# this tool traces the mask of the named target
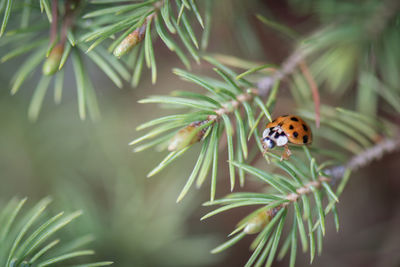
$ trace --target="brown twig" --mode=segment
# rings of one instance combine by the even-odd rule
[[[231,113],[235,110],[239,108],[242,103],[245,102],[252,101],[254,97],[254,96],[258,95],[258,89],[252,88],[250,88],[244,93],[237,96],[236,99],[222,104],[222,107],[213,111],[217,112],[216,113],[216,115],[209,115],[207,119],[210,121],[215,121],[219,119],[222,115]]]
[[[268,97],[270,91],[276,82],[283,80],[286,77],[291,74],[304,58],[304,54],[302,50],[298,49],[293,52],[283,63],[281,68],[274,71],[274,72],[271,76],[265,77],[259,80],[257,84],[257,88],[252,88],[248,89],[248,92],[238,95],[235,100],[230,101],[225,104],[224,103],[222,108],[215,110],[218,115],[210,115],[208,120],[216,120],[224,114],[231,113],[235,109],[239,107],[242,102],[248,101],[252,100],[255,95],[259,96],[264,99]]]
[[[63,18],[63,23],[61,31],[60,42],[63,46],[64,45],[67,39],[67,34],[68,30],[72,27],[74,15],[74,13],[71,7],[71,2],[72,1],[69,0],[65,1],[65,14]],[[79,1],[74,1],[77,2]]]
[[[324,177],[320,176],[317,180],[314,180],[297,189],[296,188],[296,193],[291,193],[286,196],[286,200],[288,200],[288,201],[266,211],[266,214],[270,221],[276,215],[278,211],[288,206],[292,203],[297,202],[300,197],[304,195],[310,194],[313,190],[312,188],[318,189],[321,188],[322,184],[325,182],[330,182],[331,178]]]
[[[296,193],[291,193],[286,196],[286,199],[290,201],[288,202],[286,202],[281,205],[282,209],[283,208],[287,206],[292,202],[296,202],[302,195],[304,195],[308,194],[312,192],[312,188],[317,188],[317,189],[321,187],[323,182],[329,182],[332,180],[329,178],[320,176],[317,180],[315,180],[310,182],[301,187],[296,190]]]
[[[58,0],[52,0],[51,9],[52,7],[52,21],[50,29],[50,45],[52,45],[55,41],[57,38],[58,19]]]
[[[361,153],[352,157],[346,164],[332,167],[323,171],[332,178],[331,184],[335,184],[339,180],[343,178],[344,172],[348,169],[354,171],[366,166],[372,162],[381,158],[386,154],[392,153],[400,150],[400,133],[395,138],[385,139],[370,148],[366,149]]]

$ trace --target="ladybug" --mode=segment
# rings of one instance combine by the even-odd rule
[[[264,150],[264,154],[270,149],[274,148],[275,146],[284,147],[285,149],[284,153],[281,159],[287,159],[291,156],[291,151],[289,150],[288,143],[299,145],[307,145],[312,143],[312,133],[310,128],[304,120],[298,116],[294,115],[282,115],[267,124],[262,136],[262,142]]]

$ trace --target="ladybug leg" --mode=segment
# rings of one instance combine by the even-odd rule
[[[263,144],[263,153],[262,153],[264,157],[265,155],[266,154],[268,150],[268,146],[267,146]]]
[[[287,144],[284,147],[284,151],[281,157],[281,161],[283,160],[287,160],[289,159],[291,154],[292,154]]]

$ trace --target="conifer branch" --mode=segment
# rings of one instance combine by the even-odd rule
[[[367,149],[363,152],[351,158],[351,160],[346,164],[346,168],[348,168],[351,170],[357,170],[361,168],[366,166],[372,162],[381,158],[385,155],[396,152],[400,149],[400,134],[394,138],[385,139],[378,143],[372,147]]]
[[[13,79],[12,94],[16,93],[29,75],[42,65],[42,76],[34,92],[28,113],[31,120],[37,118],[46,93],[55,74],[55,100],[60,103],[64,78],[63,65],[71,58],[77,89],[79,116],[84,120],[87,110],[94,119],[99,115],[95,93],[88,74],[84,58],[89,58],[118,87],[123,87],[124,80],[137,87],[144,66],[150,69],[152,82],[156,83],[157,73],[154,40],[159,37],[168,49],[176,54],[188,70],[191,66],[190,56],[199,64],[204,59],[214,66],[219,79],[200,76],[181,69],[173,70],[179,77],[202,87],[207,92],[175,91],[169,96],[151,96],[138,102],[160,104],[168,108],[187,108],[182,113],[164,116],[138,126],[138,130],[154,127],[142,136],[132,141],[131,146],[144,142],[134,150],[141,151],[149,148],[168,149],[169,153],[146,177],[151,177],[167,167],[198,142],[201,148],[192,170],[176,201],[181,201],[193,185],[200,187],[209,175],[211,180],[210,199],[204,206],[222,205],[205,215],[203,219],[237,207],[262,205],[258,209],[242,219],[230,236],[235,236],[211,252],[219,252],[233,245],[247,234],[258,234],[251,246],[253,253],[245,266],[271,266],[280,247],[278,258],[282,258],[290,250],[290,266],[294,267],[299,239],[304,252],[310,250],[311,263],[317,252],[321,254],[326,214],[332,213],[337,230],[339,223],[336,205],[351,173],[390,153],[400,150],[400,134],[393,135],[394,124],[385,120],[381,111],[400,112],[399,77],[400,62],[398,24],[399,0],[372,1],[367,5],[361,7],[357,1],[338,7],[324,8],[325,2],[316,10],[326,20],[321,20],[321,29],[304,40],[292,29],[258,15],[263,23],[297,42],[298,47],[278,66],[264,62],[235,61],[231,66],[247,70],[240,75],[217,61],[214,56],[201,56],[198,49],[205,47],[208,39],[211,14],[211,0],[204,1],[205,24],[194,0],[145,0],[132,2],[104,0],[90,1],[64,0],[65,7],[60,7],[60,1],[40,0],[40,9],[35,5],[23,6],[24,13],[41,12],[48,20],[43,27],[28,19],[23,19],[22,27],[9,32],[1,39],[0,46],[15,43],[24,44],[6,51],[3,61],[31,52]],[[266,152],[264,166],[255,167],[255,160],[264,155],[259,126],[265,118],[272,122],[271,114],[274,110],[280,85],[283,80],[288,81],[294,104],[298,106],[296,115],[316,123],[318,130],[313,132],[314,145],[310,148],[302,142],[303,151],[295,151],[289,160],[283,161],[275,152],[282,148]],[[228,165],[231,192],[238,183],[243,187],[247,173],[268,188],[265,192],[236,192],[219,199],[215,198],[220,162]],[[339,96],[355,88],[357,107],[353,108],[340,102],[338,108],[320,103],[319,90],[329,90],[329,96]],[[5,212],[0,212],[0,222],[6,222],[7,227],[0,230],[0,242],[9,234],[15,216],[24,201],[14,201]],[[0,262],[6,257],[7,265],[17,265],[27,257],[13,259],[18,243],[36,218],[34,215],[20,232],[9,253],[0,246]],[[4,14],[0,35],[5,31],[11,12],[22,10],[11,0],[5,0],[0,2],[0,13]],[[292,212],[293,221],[286,240],[279,246],[288,212]],[[91,254],[87,249],[44,260],[44,264],[70,257]],[[37,259],[59,242],[56,240],[48,244],[40,243],[44,247],[32,259]],[[200,43],[189,15],[205,30]],[[236,23],[235,34],[252,30],[242,20]],[[253,83],[243,76],[269,74]],[[290,112],[291,106],[280,106],[277,110]],[[298,124],[299,129],[309,132],[310,127]],[[291,133],[281,132],[275,136],[289,137]],[[46,199],[37,214],[48,204]],[[348,161],[346,151],[352,155]],[[222,151],[227,157],[219,157]],[[336,190],[331,189],[339,181]],[[252,44],[251,37],[245,41]],[[377,136],[385,138],[378,142]],[[342,16],[333,16],[335,11]],[[48,42],[48,48],[42,46]],[[315,112],[310,108],[314,104]],[[322,158],[326,161],[317,163]]]
[[[61,242],[62,249],[54,248],[60,242],[59,233],[61,229],[68,226],[75,220],[82,215],[82,211],[64,214],[64,211],[52,216],[46,215],[46,210],[51,201],[50,197],[46,197],[38,202],[35,206],[26,211],[22,212],[27,198],[20,199],[14,198],[9,201],[5,206],[1,206],[0,213],[0,252],[0,262],[1,266],[45,266],[53,264],[62,263],[67,260],[74,261],[76,257],[80,257],[94,254],[94,251],[81,249],[94,239],[89,235],[74,238],[71,242],[64,246],[65,240]],[[113,263],[109,261],[99,262],[86,263],[85,266],[107,266]],[[50,241],[54,236],[59,236],[55,239]],[[26,213],[22,217],[21,213]]]
[[[259,94],[259,90],[254,88],[248,88],[245,93],[240,94],[236,96],[236,99],[221,104],[222,107],[213,111],[217,114],[215,115],[209,115],[208,118],[209,121],[215,121],[225,114],[230,114],[232,113],[236,110],[245,102],[251,102],[254,98],[254,96],[258,96]]]
[[[334,184],[338,181],[342,179],[346,169],[353,171],[359,170],[361,168],[365,167],[375,161],[380,159],[387,154],[395,153],[400,150],[400,133],[396,137],[392,138],[386,138],[381,141],[373,146],[354,156],[350,158],[350,159],[346,164],[332,167],[323,171],[327,174],[332,178],[331,184]]]
[[[204,29],[202,17],[194,0],[177,1],[153,0],[145,0],[132,3],[125,3],[117,1],[90,1],[68,0],[62,2],[64,6],[58,1],[40,0],[40,8],[25,1],[23,9],[13,6],[14,0],[7,0],[0,3],[0,13],[2,13],[3,5],[7,3],[1,28],[0,37],[5,28],[12,10],[16,13],[23,11],[21,27],[10,32],[3,38],[5,45],[14,38],[20,44],[27,44],[11,49],[4,49],[5,53],[2,58],[2,62],[27,53],[31,54],[14,76],[11,90],[12,94],[16,93],[24,82],[41,64],[43,76],[42,82],[38,83],[27,114],[32,121],[37,119],[47,92],[52,83],[52,76],[56,76],[55,89],[55,102],[60,103],[62,94],[64,75],[63,68],[68,59],[73,58],[74,66],[79,68],[73,71],[77,79],[78,103],[79,115],[82,120],[86,118],[86,108],[94,121],[100,117],[96,95],[90,78],[86,70],[84,58],[88,58],[119,88],[123,88],[123,80],[130,81],[132,86],[136,87],[139,83],[144,65],[151,69],[151,82],[156,83],[157,71],[155,53],[153,42],[156,36],[160,37],[169,50],[173,51],[189,70],[191,63],[187,55],[190,55],[198,62],[199,58],[198,54],[199,46],[191,19],[192,16]],[[33,21],[27,14],[35,12],[47,16],[48,24],[44,24],[38,20]],[[178,36],[182,44],[187,49],[187,54],[177,44],[173,35]],[[49,43],[44,56],[42,43]],[[129,58],[117,59],[130,51]],[[212,9],[207,9],[208,17]],[[49,32],[46,39],[44,31]],[[103,47],[106,43],[109,51]],[[115,58],[110,55],[114,51]],[[131,68],[133,73],[128,73]],[[86,42],[92,42],[89,46]]]
[[[326,177],[318,177],[318,179],[310,182],[306,184],[301,187],[296,189],[296,193],[291,193],[286,196],[286,199],[290,201],[290,202],[287,202],[283,203],[281,206],[282,208],[287,206],[292,202],[296,202],[299,198],[312,192],[312,188],[317,188],[317,189],[321,188],[323,182],[330,182],[331,180],[330,178]]]

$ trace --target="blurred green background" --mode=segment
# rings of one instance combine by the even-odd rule
[[[166,111],[157,108],[153,105],[140,105],[136,101],[152,94],[165,94],[178,89],[191,90],[190,84],[179,81],[171,72],[172,67],[182,67],[175,57],[158,40],[156,47],[159,76],[156,86],[151,86],[147,70],[139,88],[116,89],[111,82],[93,67],[89,70],[94,79],[102,116],[99,122],[81,121],[78,116],[75,83],[73,77],[67,77],[61,105],[55,106],[51,89],[47,95],[39,119],[36,123],[28,122],[27,110],[35,82],[25,84],[16,96],[9,96],[9,82],[19,60],[0,65],[0,199],[4,202],[14,196],[28,196],[31,204],[49,194],[54,200],[51,207],[56,211],[84,210],[84,215],[65,229],[64,235],[94,234],[95,240],[91,245],[96,251],[96,259],[114,261],[116,266],[243,266],[250,254],[248,247],[252,238],[247,239],[220,255],[213,255],[208,252],[221,242],[248,210],[240,208],[200,223],[199,219],[207,210],[200,205],[209,198],[208,183],[200,190],[192,189],[182,202],[176,205],[175,200],[194,164],[191,156],[198,152],[198,146],[177,163],[150,179],[145,178],[147,172],[159,162],[165,154],[152,150],[134,154],[128,144],[131,140],[140,135],[135,129],[138,124],[159,116]],[[322,255],[316,259],[313,266],[396,266],[400,261],[400,231],[398,226],[400,222],[399,167],[400,157],[399,152],[355,174],[345,191],[338,206],[342,229],[337,235],[330,219]],[[277,63],[288,54],[291,48],[271,31],[265,31],[256,23],[253,30],[245,38],[221,22],[234,15],[233,11],[221,9],[220,16],[215,19],[213,33],[210,40],[210,50],[243,57]],[[270,13],[289,25],[301,22],[303,26],[312,23],[312,19],[294,15],[287,5],[269,2]],[[217,196],[227,193],[226,165],[221,164]],[[297,266],[309,266],[308,255],[299,253]],[[284,90],[279,99],[286,106],[291,104],[291,97]],[[258,190],[259,184],[248,181],[246,190]],[[207,71],[208,65],[194,66],[194,71]],[[248,27],[237,17],[233,24]],[[275,266],[288,266],[286,260]],[[72,72],[68,62],[66,74]],[[253,42],[251,38],[259,38],[259,42]]]
[[[150,180],[145,178],[146,174],[161,159],[162,154],[152,150],[139,154],[134,154],[128,144],[138,134],[134,128],[140,123],[148,120],[157,114],[156,108],[137,104],[137,100],[150,93],[155,93],[155,88],[144,82],[140,89],[134,90],[127,89],[118,90],[95,69],[92,73],[95,81],[103,119],[97,122],[82,121],[78,118],[74,79],[67,76],[62,105],[55,107],[52,101],[52,93],[49,89],[40,118],[36,123],[31,123],[26,116],[27,109],[32,91],[28,83],[17,97],[10,96],[8,86],[11,66],[1,66],[0,133],[0,175],[1,179],[0,194],[3,202],[15,195],[28,197],[32,205],[42,197],[49,195],[54,199],[52,206],[55,211],[70,211],[82,209],[85,214],[67,228],[71,235],[92,233],[97,240],[90,246],[95,248],[99,260],[113,260],[116,266],[197,266],[206,265],[217,261],[218,257],[209,255],[209,250],[218,244],[216,238],[205,230],[205,224],[196,219],[201,214],[194,214],[204,198],[194,192],[178,206],[175,201],[191,164],[189,156],[183,164],[167,170]],[[160,84],[166,84],[171,79],[170,66],[165,66],[165,74],[161,75]],[[174,82],[170,82],[166,89]]]

